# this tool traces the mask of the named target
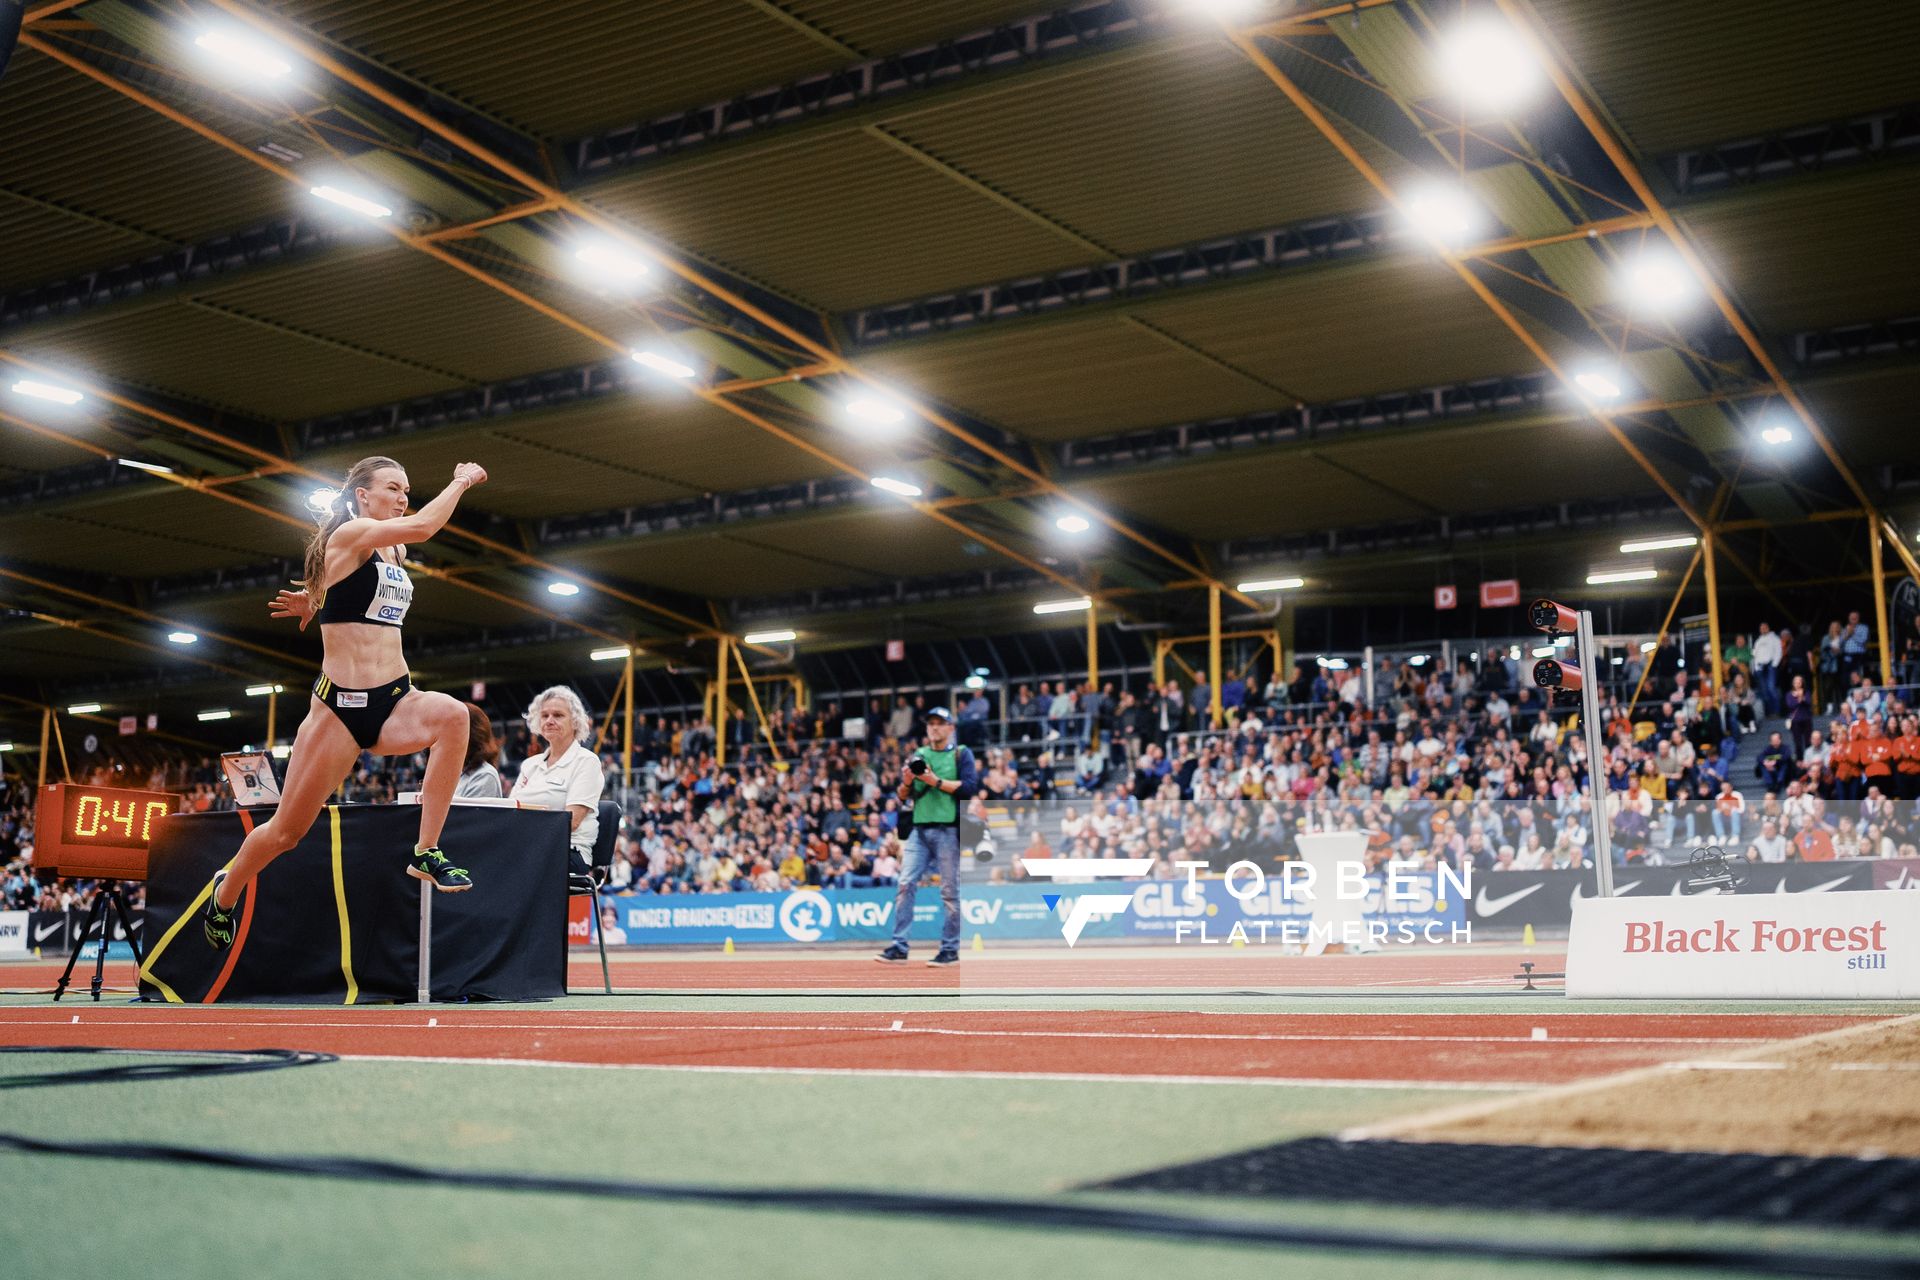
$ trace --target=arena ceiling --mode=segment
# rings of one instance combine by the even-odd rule
[[[1032,628],[1036,600],[1092,594],[1108,617],[1196,622],[1217,585],[1230,617],[1272,605],[1237,583],[1297,574],[1304,601],[1423,600],[1434,583],[1518,576],[1529,590],[1580,591],[1626,537],[1716,529],[1719,585],[1793,612],[1803,586],[1867,573],[1870,512],[1912,532],[1920,362],[1919,6],[1813,7],[1795,0],[1498,0],[1463,8],[1528,34],[1558,77],[1510,115],[1462,114],[1434,70],[1457,0],[1246,4],[1224,22],[1195,0],[1093,0],[1040,13],[1030,0],[274,0],[29,0],[22,43],[0,87],[0,636],[0,688],[39,702],[134,686],[192,689],[310,671],[313,647],[266,625],[263,603],[299,554],[309,493],[367,452],[396,456],[424,494],[469,457],[494,475],[420,557],[433,573],[410,620],[410,654],[427,677],[544,670],[631,637],[652,662],[710,660],[714,635],[793,625],[809,647]],[[1705,288],[1671,318],[1630,310],[1615,281],[1643,253],[1665,249]],[[1438,181],[1468,192],[1478,223],[1437,249],[1396,210]],[[209,34],[285,62],[287,74],[243,77],[194,41]],[[374,197],[392,213],[373,220],[312,197],[321,184]],[[1670,595],[1689,552],[1659,555],[1660,579],[1609,590]],[[1566,381],[1597,362],[1623,393],[1600,404]],[[71,408],[6,391],[20,380],[84,390]],[[891,429],[847,416],[860,398],[906,407]],[[636,365],[633,350],[661,352],[694,372],[681,380]],[[872,488],[876,475],[920,486],[913,502]]]

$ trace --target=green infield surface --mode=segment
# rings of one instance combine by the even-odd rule
[[[10,1276],[132,1269],[143,1275],[539,1275],[596,1266],[662,1276],[1260,1276],[1707,1275],[1895,1275],[1920,1273],[1916,1022],[1902,1006],[1581,1002],[1514,983],[1515,953],[1491,947],[1448,956],[1430,985],[1418,983],[1417,957],[1338,957],[1176,988],[1114,982],[1078,992],[1019,985],[1020,959],[973,957],[969,988],[938,989],[845,952],[737,959],[620,957],[613,995],[577,995],[550,1004],[356,1007],[131,1004],[131,966],[113,965],[107,999],[50,1001],[47,963],[0,965],[0,1086],[9,1104],[0,1127],[0,1252]]]

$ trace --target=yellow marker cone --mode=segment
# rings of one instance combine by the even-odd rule
[[[734,940],[729,936],[724,939],[723,953],[730,955],[735,953],[735,947]]]
[[[977,932],[972,936],[971,950],[975,952],[980,952],[984,950],[983,939],[981,933]]]
[[[1534,927],[1529,923],[1524,926],[1523,935],[1523,945],[1530,948],[1535,946],[1536,941]]]

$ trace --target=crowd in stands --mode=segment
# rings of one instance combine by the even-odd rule
[[[1048,680],[1007,690],[1005,717],[984,690],[956,691],[957,737],[979,757],[980,789],[967,803],[973,844],[991,849],[984,875],[1019,880],[1024,856],[1152,857],[1155,876],[1174,877],[1178,860],[1281,862],[1294,856],[1300,831],[1348,828],[1370,832],[1372,860],[1491,869],[1575,868],[1586,864],[1592,832],[1585,735],[1526,678],[1514,649],[1491,648],[1452,663],[1380,661],[1370,701],[1359,668],[1303,661],[1286,677],[1230,673],[1221,684],[1222,727],[1211,726],[1212,691],[1203,680],[1132,688]],[[1715,693],[1684,665],[1671,639],[1623,662],[1603,694],[1605,814],[1620,861],[1682,861],[1702,843],[1754,861],[1920,855],[1920,723],[1909,687],[1884,689],[1872,684],[1871,639],[1855,614],[1819,640],[1762,626],[1725,646],[1723,687]],[[772,708],[765,728],[738,708],[718,727],[702,716],[643,715],[635,724],[632,790],[612,740],[600,744],[609,797],[626,798],[611,884],[614,890],[689,893],[892,885],[899,872],[901,814],[892,789],[938,695],[921,693],[882,704]],[[0,817],[0,900],[7,908],[85,906],[89,885],[39,882],[32,875],[30,790],[12,784]],[[177,758],[130,779],[123,767],[104,766],[87,780],[175,791],[196,812],[232,806],[215,760]],[[421,760],[364,757],[346,785],[346,800],[382,803],[418,786]],[[502,739],[499,763],[507,777],[540,745],[517,720]],[[1920,678],[1920,626],[1899,655]],[[716,761],[719,733],[727,734],[728,765]]]

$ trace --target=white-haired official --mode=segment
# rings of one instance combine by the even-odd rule
[[[567,686],[552,686],[535,697],[525,713],[527,728],[546,743],[546,750],[524,761],[510,797],[524,804],[567,810],[572,824],[570,844],[578,862],[575,871],[588,870],[598,831],[598,807],[604,783],[600,759],[583,742],[592,729],[592,720],[579,696]]]

